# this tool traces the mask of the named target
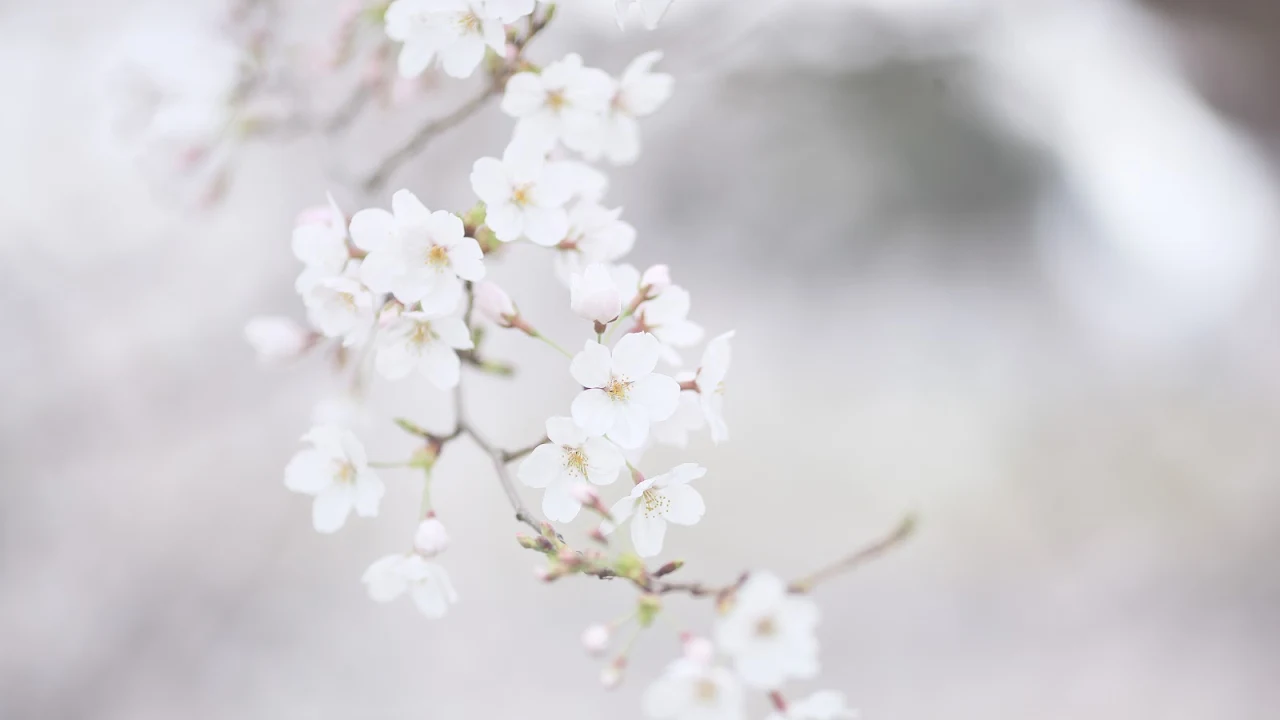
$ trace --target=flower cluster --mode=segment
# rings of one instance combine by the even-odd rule
[[[362,578],[371,599],[386,603],[407,593],[424,616],[440,619],[459,598],[440,558],[451,542],[429,494],[438,457],[454,442],[468,439],[491,458],[518,520],[535,531],[518,543],[545,556],[536,574],[548,583],[570,574],[623,579],[638,589],[636,608],[618,622],[589,625],[581,640],[589,653],[604,654],[621,625],[647,630],[662,609],[662,596],[676,591],[713,599],[717,613],[710,639],[686,635],[681,654],[645,692],[645,712],[658,720],[743,719],[746,690],[765,692],[776,710],[771,720],[835,720],[852,716],[840,695],[829,690],[790,704],[781,695],[783,684],[818,674],[817,607],[808,594],[823,573],[789,583],[769,572],[750,572],[723,588],[666,579],[684,566],[678,559],[651,568],[648,560],[664,554],[670,524],[686,532],[707,514],[708,469],[692,461],[649,474],[644,455],[655,442],[686,449],[692,434],[705,430],[714,444],[729,439],[723,403],[734,332],[707,337],[703,326],[691,320],[691,295],[661,263],[642,270],[623,261],[637,241],[637,230],[604,202],[609,178],[591,163],[630,164],[640,155],[639,119],[657,111],[672,94],[673,79],[653,70],[662,56],[655,51],[637,57],[616,79],[573,54],[539,68],[523,56],[526,43],[550,21],[555,8],[526,0],[395,0],[384,9],[385,35],[399,46],[398,70],[412,77],[437,64],[451,77],[468,77],[483,67],[514,128],[501,154],[475,160],[468,179],[477,202],[457,212],[429,208],[408,188],[391,194],[388,208],[369,207],[347,216],[332,199],[297,216],[291,247],[302,268],[295,282],[310,328],[279,317],[254,318],[245,333],[264,360],[281,361],[324,346],[353,363],[356,389],[378,377],[392,383],[418,373],[441,392],[459,388],[467,372],[507,374],[511,365],[489,358],[481,320],[541,342],[564,356],[563,375],[579,388],[545,419],[545,438],[519,450],[501,450],[488,442],[459,404],[454,428],[435,433],[404,417],[394,420],[418,445],[409,459],[371,463],[356,436],[339,422],[323,421],[303,437],[306,446],[287,464],[285,487],[312,497],[312,524],[319,533],[337,532],[351,514],[376,517],[385,491],[376,469],[409,469],[424,476],[421,508],[408,550],[387,554],[369,565]],[[526,242],[544,249],[563,288],[563,308],[580,319],[575,353],[546,336],[501,287],[486,279],[489,263],[500,262],[509,243]],[[606,687],[620,682],[630,640],[601,673]],[[666,12],[670,0],[638,0],[640,15],[651,26]],[[541,493],[541,517],[526,508],[516,483]],[[842,569],[878,552],[906,534],[900,534],[835,566]],[[584,515],[579,531],[595,545],[575,546],[566,536]],[[618,0],[620,25],[633,3]],[[377,189],[386,178],[379,172],[365,186]]]

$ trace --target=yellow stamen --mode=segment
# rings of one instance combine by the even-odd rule
[[[630,381],[616,377],[612,377],[609,383],[604,389],[611,400],[618,401],[626,400],[629,395],[629,391],[633,383]]]
[[[587,474],[587,459],[585,454],[581,448],[573,448],[569,446],[562,446],[566,453],[565,459],[565,463],[568,470],[585,478]]]
[[[663,494],[651,488],[646,490],[642,494],[642,498],[644,505],[645,517],[665,516],[670,507],[670,500]]]
[[[437,245],[433,245],[428,252],[426,258],[426,264],[435,267],[443,267],[449,265],[449,257],[447,251],[444,247]]]

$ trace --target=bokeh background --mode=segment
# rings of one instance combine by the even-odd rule
[[[643,128],[647,151],[638,165],[616,171],[608,198],[640,231],[634,263],[669,262],[710,332],[738,329],[727,403],[732,442],[651,453],[650,469],[692,459],[707,465],[708,516],[695,529],[673,529],[664,558],[684,557],[688,576],[725,581],[747,566],[797,575],[883,533],[907,510],[920,514],[920,533],[904,548],[821,589],[823,677],[794,691],[839,687],[868,719],[1265,719],[1280,707],[1280,442],[1280,280],[1277,276],[1280,8],[1268,0],[750,0],[678,0],[659,31],[618,33],[605,0],[575,2],[530,52],[544,61],[572,49],[615,73],[638,52],[661,47],[678,92]],[[348,211],[387,199],[361,197],[350,184],[400,139],[468,94],[450,81],[363,117],[341,138],[297,138],[245,147],[220,205],[181,206],[110,132],[104,68],[147,36],[175,39],[197,66],[220,2],[0,2],[0,158],[0,615],[0,718],[640,718],[639,692],[677,650],[677,632],[709,627],[708,607],[673,598],[660,624],[637,644],[625,685],[606,693],[577,639],[586,624],[625,613],[632,593],[616,584],[582,580],[540,585],[486,461],[472,446],[452,447],[440,463],[434,497],[455,541],[444,558],[463,599],[443,622],[425,621],[407,601],[381,607],[367,600],[358,577],[373,559],[404,546],[414,524],[418,478],[390,471],[382,516],[322,537],[310,529],[308,500],[284,490],[280,476],[316,406],[343,394],[322,357],[281,369],[261,368],[241,335],[246,318],[262,313],[301,315],[288,239],[295,213],[332,191]],[[505,446],[536,440],[546,415],[563,412],[574,389],[559,357],[525,338],[496,334],[494,354],[520,363],[516,379],[468,378],[469,411]],[[430,148],[395,178],[434,207],[466,207],[470,160],[501,151],[511,123],[492,107]],[[545,256],[521,247],[491,271],[536,322],[569,345],[582,335]],[[394,458],[411,446],[386,419],[396,413],[445,429],[451,417],[446,395],[412,381],[373,387],[361,433],[375,457]],[[301,65],[335,23],[337,3],[286,2],[282,33]],[[316,106],[333,107],[345,86],[317,70]]]

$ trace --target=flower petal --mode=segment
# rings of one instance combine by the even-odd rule
[[[575,397],[571,407],[571,414],[575,422],[589,435],[596,436],[605,434],[612,428],[618,415],[618,407],[603,390],[593,388],[585,390]]]
[[[474,164],[470,177],[473,190],[479,198],[488,205],[493,205],[506,202],[510,199],[512,192],[512,187],[505,168],[500,160],[490,157],[479,158]]]
[[[421,368],[423,373],[432,384],[443,390],[450,390],[459,384],[461,361],[455,350],[442,342],[432,342],[424,353]]]
[[[534,488],[544,488],[561,478],[565,467],[564,452],[560,447],[551,443],[545,443],[536,447],[517,469],[517,477],[524,485]]]
[[[470,331],[462,319],[454,317],[438,318],[431,321],[432,330],[442,342],[455,349],[472,349],[474,346]]]
[[[569,481],[552,482],[546,489],[543,497],[542,506],[543,512],[549,520],[557,522],[570,522],[578,515],[582,505],[573,495],[573,482]]]
[[[650,516],[645,513],[639,513],[632,519],[631,532],[631,537],[635,553],[642,557],[652,557],[657,555],[662,551],[667,524],[666,520],[657,515]]]
[[[354,499],[354,508],[357,514],[363,517],[377,517],[380,503],[385,493],[385,486],[380,477],[371,471],[366,470],[358,475],[355,486]]]
[[[462,279],[475,282],[484,279],[486,270],[483,261],[483,252],[475,238],[463,237],[452,246],[448,251],[450,265],[454,272]]]
[[[544,247],[552,247],[565,239],[568,229],[568,220],[566,212],[563,208],[527,207],[524,211],[524,233],[529,240]]]
[[[287,488],[291,491],[315,496],[333,482],[333,459],[313,449],[305,449],[295,454],[286,467],[284,481]]]
[[[454,78],[465,78],[470,76],[475,70],[485,55],[485,41],[477,35],[466,34],[455,41],[441,48],[439,53],[442,67],[447,75]]]
[[[649,420],[656,421],[666,420],[674,413],[679,403],[680,389],[678,383],[669,376],[657,374],[648,374],[634,381],[631,390],[631,401],[645,408]]]
[[[421,201],[410,191],[405,188],[394,193],[392,197],[392,209],[397,225],[411,225],[421,227],[426,226],[430,220],[431,213]]]
[[[544,106],[546,99],[546,93],[539,77],[531,72],[520,72],[510,77],[506,84],[505,91],[501,106],[503,112],[513,117],[522,118],[533,114]]]
[[[359,211],[352,217],[350,225],[350,232],[352,240],[357,247],[369,252],[388,249],[393,246],[394,242],[396,224],[394,216],[388,211],[378,208],[372,208]]]
[[[634,402],[616,403],[617,408],[615,420],[608,432],[608,438],[622,448],[631,450],[641,447],[647,438],[649,427],[649,420],[647,412],[644,407]]]
[[[556,445],[576,447],[582,446],[587,440],[587,434],[569,417],[552,417],[547,420],[545,425],[548,439]]]
[[[635,380],[652,373],[657,364],[661,350],[659,341],[651,333],[631,333],[622,337],[615,345],[612,354],[612,373]]]
[[[688,485],[677,485],[666,488],[662,491],[670,503],[665,514],[666,521],[680,525],[693,525],[700,521],[706,509],[704,500],[698,491]]]
[[[608,349],[596,342],[587,340],[582,351],[575,355],[571,362],[570,371],[573,378],[584,387],[591,388],[602,388],[608,385],[610,381],[610,368],[612,364],[612,357]]]
[[[622,453],[612,442],[600,437],[587,438],[583,446],[588,460],[587,471],[587,479],[591,482],[598,485],[608,485],[616,481],[626,461]]]
[[[317,532],[328,534],[336,531],[343,526],[355,503],[355,496],[354,489],[349,483],[333,483],[316,495],[313,505],[313,526]]]
[[[379,559],[368,567],[362,577],[362,581],[366,586],[370,598],[377,602],[389,602],[405,592],[408,586],[407,579],[399,570],[400,566],[403,562],[405,556],[398,554],[390,554]]]

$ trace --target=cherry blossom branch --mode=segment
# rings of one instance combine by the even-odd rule
[[[503,91],[507,79],[524,64],[523,52],[531,40],[546,27],[555,14],[555,5],[548,5],[540,17],[530,16],[527,33],[510,41],[514,51],[510,58],[492,72],[491,79],[483,91],[449,114],[428,123],[421,128],[395,151],[381,162],[371,175],[363,181],[362,186],[366,192],[375,192],[381,189],[397,169],[417,155],[436,137],[466,120],[483,108],[489,100]]]
[[[841,573],[855,568],[882,555],[907,539],[913,534],[916,527],[916,519],[914,514],[907,514],[890,533],[878,540],[802,578],[792,582],[789,586],[789,590],[794,593],[808,593],[817,585]]]
[[[364,190],[371,193],[382,189],[393,173],[419,153],[437,136],[463,122],[480,110],[488,101],[502,91],[502,86],[495,82],[487,85],[484,91],[459,107],[454,112],[430,122],[421,128],[398,149],[384,159],[369,177],[361,183]]]

